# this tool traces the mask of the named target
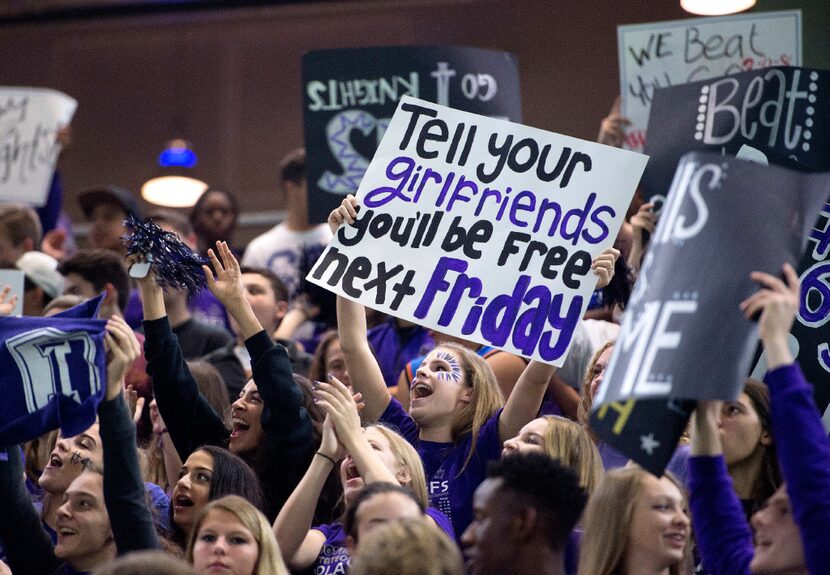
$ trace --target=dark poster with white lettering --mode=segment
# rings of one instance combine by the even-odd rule
[[[830,130],[826,129],[830,121],[830,72],[791,67],[775,67],[655,90],[650,112],[645,153],[651,157],[641,183],[646,197],[666,194],[681,155],[694,150],[709,150],[734,155],[743,143],[748,140],[817,170],[830,170]]]
[[[797,268],[801,283],[801,295],[800,308],[791,332],[790,346],[808,381],[819,384],[830,380],[830,292],[830,198],[829,198],[808,238],[808,245]],[[739,152],[739,157],[749,158],[760,163],[780,166],[803,172],[816,171],[794,160],[751,142],[744,142],[753,149],[744,146]],[[830,389],[825,385],[815,385],[814,389],[816,404],[825,416],[825,421],[830,421]],[[753,370],[752,377],[762,379],[766,370],[766,362],[759,345],[758,353],[760,357]]]
[[[792,329],[792,335],[797,343],[798,350],[796,358],[809,381],[814,384],[815,399],[819,408],[826,417],[830,408],[830,387],[823,385],[830,381],[830,199],[829,197],[808,239],[808,245],[797,270],[801,281],[801,297],[800,308]]]
[[[756,164],[710,152],[693,152],[682,158],[629,304],[604,382],[594,401],[592,424],[606,441],[651,471],[662,471],[677,441],[684,425],[657,426],[660,417],[689,412],[683,401],[705,399],[734,400],[740,393],[752,363],[757,341],[757,326],[744,318],[738,304],[758,289],[749,276],[755,269],[779,276],[784,261],[796,266],[806,245],[807,238],[830,191],[830,173],[809,174]],[[650,400],[639,409],[650,417],[637,416],[623,408],[629,400]]]
[[[402,96],[411,96],[460,110],[521,123],[521,106],[517,58],[511,53],[475,48],[445,46],[394,47],[324,50],[309,52],[303,56],[302,64],[305,145],[307,153],[309,219],[313,222],[323,222],[345,195],[355,192]]]

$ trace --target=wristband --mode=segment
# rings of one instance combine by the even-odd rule
[[[325,454],[318,451],[314,454],[318,455],[331,462],[333,466],[336,466],[336,461],[331,457]]]

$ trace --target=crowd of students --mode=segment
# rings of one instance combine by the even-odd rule
[[[197,297],[159,286],[152,264],[146,277],[130,280],[126,271],[145,259],[124,249],[122,220],[139,210],[128,191],[110,187],[82,193],[80,203],[92,226],[88,248],[76,251],[53,234],[48,244],[38,216],[25,206],[0,205],[0,265],[22,270],[26,278],[24,314],[48,316],[104,292],[101,317],[106,319],[106,391],[95,424],[71,438],[54,431],[23,445],[5,445],[0,452],[0,574],[22,575],[164,573],[267,575],[288,573],[515,574],[645,575],[830,573],[830,445],[807,384],[786,343],[799,303],[799,280],[788,264],[780,277],[755,272],[759,290],[741,305],[746,318],[757,317],[769,368],[764,382],[749,379],[736,402],[700,402],[692,420],[688,443],[679,447],[663,478],[642,470],[591,431],[588,416],[612,354],[617,324],[657,219],[651,204],[633,205],[616,245],[593,260],[597,297],[575,334],[573,351],[561,370],[393,318],[383,318],[354,302],[317,291],[302,281],[313,256],[340,226],[352,224],[361,206],[351,195],[331,213],[327,227],[312,226],[305,215],[305,154],[296,150],[282,164],[282,186],[292,195],[287,221],[255,241],[255,251],[242,253],[232,240],[239,205],[228,190],[210,189],[186,216],[161,210],[148,216],[209,259],[203,270],[209,288]],[[604,121],[599,141],[618,146],[625,121],[615,113]],[[7,290],[0,292],[0,314],[9,315],[15,302]]]

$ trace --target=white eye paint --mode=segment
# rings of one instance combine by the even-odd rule
[[[442,372],[438,374],[438,377],[449,381],[458,382],[461,380],[461,371],[460,366],[454,356],[446,352],[438,351],[436,354],[436,358],[447,362],[450,368],[450,372]]]

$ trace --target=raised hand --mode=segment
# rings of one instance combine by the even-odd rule
[[[344,221],[351,224],[355,221],[359,207],[359,202],[353,195],[349,194],[342,200],[341,205],[334,209],[330,214],[327,220],[333,235],[335,233]]]
[[[0,293],[0,316],[8,316],[13,313],[17,300],[17,295],[9,295],[11,291],[11,286],[5,285]]]
[[[137,425],[141,418],[146,399],[143,397],[139,397],[137,392],[131,384],[124,389],[124,394],[129,410],[132,415],[133,422]]]
[[[614,268],[616,261],[620,255],[620,251],[612,247],[605,250],[593,260],[591,267],[597,277],[597,284],[595,289],[601,289],[607,286],[610,282],[614,274]]]
[[[121,317],[113,315],[106,323],[105,346],[107,350],[107,383],[106,400],[112,400],[122,392],[125,373],[141,353],[141,349],[133,331]]]
[[[245,290],[240,269],[240,265],[228,246],[227,242],[216,241],[216,252],[212,249],[208,249],[208,255],[216,272],[216,277],[208,266],[202,266],[205,274],[209,290],[228,308],[240,305],[245,299]]]
[[[352,395],[351,390],[336,378],[330,375],[330,382],[314,382],[315,401],[334,426],[337,436],[347,449],[350,450],[355,441],[363,435],[357,402],[360,398],[360,394]]]
[[[636,214],[631,218],[630,222],[632,226],[632,245],[628,260],[629,267],[636,271],[640,269],[643,256],[645,249],[647,243],[645,233],[653,234],[656,228],[658,218],[658,214],[654,212],[654,202],[648,202],[640,206]]]
[[[723,451],[719,428],[719,419],[722,410],[723,402],[719,401],[699,401],[691,421],[691,454],[698,456],[713,456],[720,455]]]
[[[325,456],[330,458],[334,461],[339,461],[345,457],[346,453],[346,449],[340,441],[330,417],[327,415],[324,421],[321,441],[318,452]]]
[[[637,213],[630,219],[635,235],[635,241],[638,237],[642,243],[643,240],[643,232],[648,232],[653,235],[656,227],[658,216],[653,210],[655,204],[652,202],[648,202],[641,205]]]
[[[767,353],[768,368],[773,369],[781,365],[792,363],[793,358],[788,346],[789,333],[799,308],[800,298],[800,281],[791,264],[783,264],[783,280],[770,274],[758,271],[752,272],[749,277],[760,285],[761,289],[743,301],[739,306],[747,319],[754,319],[760,313],[759,323],[760,335]]]
[[[629,119],[621,115],[620,110],[621,101],[619,95],[613,105],[607,117],[602,120],[598,137],[597,142],[603,144],[616,147],[621,147],[624,141],[625,135],[625,128],[631,124]]]

